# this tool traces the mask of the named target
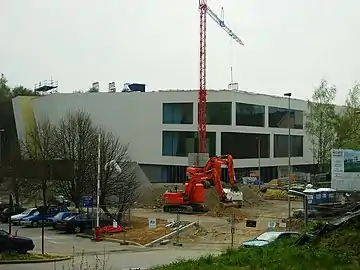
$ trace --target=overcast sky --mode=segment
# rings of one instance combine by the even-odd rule
[[[148,90],[167,89],[198,89],[198,77],[199,25],[198,0],[9,0],[1,0],[0,21],[0,71],[6,75],[12,85],[21,84],[32,88],[36,82],[52,78],[59,81],[60,91],[65,92],[88,88],[93,81],[100,81],[101,91],[106,91],[108,82],[115,81],[119,90],[125,82],[138,82],[147,84]],[[299,98],[309,98],[322,77],[338,87],[338,102],[344,101],[347,90],[356,80],[360,80],[360,27],[360,0],[210,0],[209,5],[219,16],[223,5],[226,19],[232,29],[245,43],[243,47],[232,41],[222,29],[212,21],[208,19],[208,62],[207,83],[208,89],[225,89],[230,80],[230,66],[233,66],[234,81],[239,83],[241,89],[253,92],[281,95],[289,91]]]

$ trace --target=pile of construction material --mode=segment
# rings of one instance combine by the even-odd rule
[[[220,202],[218,193],[215,187],[211,187],[211,188],[205,190],[205,202],[204,206],[209,210],[205,215],[209,216],[218,217],[230,217],[235,214],[235,219],[238,221],[243,220],[248,217],[247,216],[239,207],[229,207],[225,208],[223,204]]]

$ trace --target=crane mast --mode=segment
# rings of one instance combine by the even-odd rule
[[[199,69],[200,75],[200,81],[198,97],[198,139],[199,153],[206,153],[206,101],[207,97],[206,84],[206,34],[207,26],[206,28],[207,18],[207,5],[206,0],[200,0],[200,7],[199,5],[200,13],[200,71]]]
[[[224,20],[222,20],[209,8],[207,4],[207,0],[199,0],[200,22],[200,67],[199,71],[200,79],[199,83],[198,104],[198,153],[206,153],[207,149],[206,142],[206,102],[207,98],[206,79],[206,52],[207,16],[208,15],[232,38],[241,45],[244,45],[238,36],[227,26],[225,24]]]

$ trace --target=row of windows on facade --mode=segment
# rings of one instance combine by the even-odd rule
[[[268,126],[278,128],[289,128],[289,121],[290,123],[290,127],[294,129],[303,129],[303,111],[291,109],[289,114],[289,110],[286,108],[274,107],[268,106]],[[236,103],[236,125],[241,126],[265,127],[265,106],[261,105],[242,103]],[[193,103],[163,103],[163,124],[193,124],[193,114],[194,112]],[[232,125],[232,102],[207,102],[206,108],[207,114],[207,125]]]
[[[187,166],[165,165],[161,167],[161,174],[160,179],[154,179],[154,180],[167,183],[183,183],[185,178],[187,180],[186,171]],[[271,167],[261,167],[260,172],[261,170],[261,180],[267,182],[277,177],[277,166]],[[245,177],[250,176],[251,171],[255,171],[258,170],[258,167],[251,168],[235,168],[235,175],[237,180],[241,182],[241,177]],[[221,173],[221,180],[224,182],[229,183],[228,172],[227,168],[222,168]]]
[[[270,158],[270,134],[243,133],[223,132],[221,134],[221,155],[231,154],[236,159],[253,159],[261,157],[262,158]],[[163,131],[162,138],[162,156],[179,156],[186,157],[190,153],[194,153],[198,152],[198,145],[197,132],[187,131]],[[288,157],[288,135],[274,135],[274,158]],[[303,136],[297,135],[292,135],[290,138],[290,142],[291,146],[290,151],[292,157],[303,157]],[[216,132],[207,132],[207,151],[211,157],[216,155]]]

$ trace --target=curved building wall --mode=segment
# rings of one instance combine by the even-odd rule
[[[129,153],[134,160],[141,164],[154,165],[178,165],[185,166],[189,163],[187,156],[165,156],[162,151],[163,139],[163,131],[180,131],[197,132],[197,91],[161,91],[159,92],[131,93],[88,93],[54,94],[33,98],[26,98],[20,97],[14,99],[15,116],[18,128],[19,139],[26,133],[26,127],[31,125],[31,119],[41,120],[47,118],[54,123],[58,121],[70,111],[82,110],[90,113],[94,122],[117,135],[125,144],[129,144]],[[232,104],[231,115],[232,121],[230,125],[208,125],[206,129],[214,134],[215,142],[215,154],[221,154],[221,137],[224,132],[269,134],[270,152],[268,157],[261,158],[261,166],[286,166],[288,162],[288,157],[274,158],[274,135],[288,135],[288,128],[274,128],[268,127],[269,121],[268,113],[270,107],[278,107],[287,108],[288,102],[287,98],[256,94],[239,91],[227,91],[208,91],[208,102],[228,102]],[[265,127],[243,126],[236,126],[236,102],[265,105]],[[163,124],[163,103],[193,103],[193,121],[186,120],[185,124]],[[313,162],[310,149],[311,145],[306,137],[303,129],[291,129],[292,135],[304,136],[303,147],[303,157],[291,157],[293,165],[309,164]],[[257,167],[259,161],[255,158],[235,159],[235,167]],[[307,103],[301,100],[291,99],[291,109],[306,111]],[[31,113],[31,106],[33,108],[34,118]]]

